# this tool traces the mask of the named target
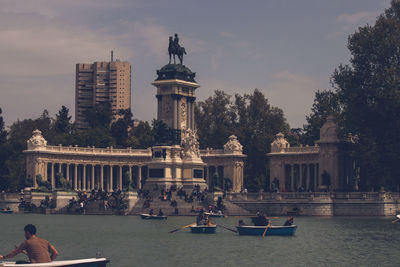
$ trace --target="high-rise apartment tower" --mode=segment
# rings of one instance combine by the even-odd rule
[[[84,64],[80,63],[76,64],[76,81],[75,104],[75,117],[76,127],[79,129],[87,129],[89,125],[85,118],[85,111],[93,108],[95,104],[100,104],[108,101],[110,102],[113,114],[113,121],[118,120],[118,110],[131,108],[131,66],[129,62],[125,61],[123,62],[118,60],[114,61],[112,51],[111,54],[111,62],[95,62],[92,64]]]

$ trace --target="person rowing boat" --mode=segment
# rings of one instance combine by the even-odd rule
[[[59,252],[46,240],[36,236],[36,228],[33,224],[29,224],[24,227],[26,241],[20,244],[16,249],[9,253],[4,256],[0,255],[0,260],[12,258],[18,254],[21,253],[27,254],[31,263],[45,263],[54,261]]]

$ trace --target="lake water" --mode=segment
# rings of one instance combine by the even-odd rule
[[[390,223],[395,218],[383,217],[295,217],[295,223],[298,227],[295,237],[268,236],[264,238],[253,236],[241,236],[220,227],[214,235],[192,235],[187,228],[172,234],[168,231],[195,222],[195,217],[170,217],[165,221],[147,221],[135,216],[102,216],[14,214],[10,215],[0,214],[0,254],[6,254],[24,239],[23,228],[28,223],[36,224],[38,231],[38,235],[50,241],[60,253],[58,259],[70,259],[95,257],[97,252],[111,260],[109,266],[115,267],[134,266],[289,266],[400,266],[400,223]],[[231,228],[236,225],[239,217],[217,218],[212,221]],[[274,219],[275,225],[282,224],[285,218]],[[27,257],[20,255],[15,258],[23,260]]]

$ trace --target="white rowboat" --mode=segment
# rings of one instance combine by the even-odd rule
[[[73,266],[80,267],[105,267],[109,261],[105,258],[87,258],[89,259],[69,260],[55,261],[47,263],[40,263],[20,264],[16,264],[16,262],[12,262],[6,261],[0,262],[0,267],[64,267],[68,266],[75,267]]]

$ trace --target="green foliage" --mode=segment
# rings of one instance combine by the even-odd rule
[[[127,146],[128,142],[129,133],[133,126],[133,120],[132,118],[133,116],[130,109],[125,109],[127,110],[120,110],[118,115],[123,116],[111,125],[111,132],[114,139],[117,147],[119,148],[123,148]]]
[[[220,148],[228,141],[228,137],[233,134],[237,136],[239,141],[243,145],[244,153],[248,155],[245,166],[245,185],[249,190],[256,191],[261,187],[265,187],[267,180],[267,173],[266,168],[267,160],[266,153],[270,151],[270,144],[278,132],[289,133],[289,127],[281,109],[271,106],[263,94],[256,88],[252,94],[246,94],[242,96],[236,93],[234,102],[230,101],[232,97],[221,91],[215,91],[215,95],[210,97],[203,102],[199,102],[196,109],[196,121],[199,134],[200,143],[203,148],[209,147]]]
[[[314,102],[311,110],[311,114],[306,117],[307,123],[304,127],[304,132],[301,136],[301,143],[304,145],[314,145],[315,141],[319,140],[320,136],[320,129],[323,125],[329,115],[333,115],[337,118],[341,118],[341,107],[339,102],[339,98],[337,93],[329,90],[320,91],[318,90],[315,94]]]
[[[172,133],[170,128],[168,127],[166,123],[165,123],[161,120],[153,120],[153,133],[155,144],[160,145],[167,145],[171,144],[172,137]]]
[[[136,148],[142,148],[144,149],[152,146],[154,142],[154,139],[152,129],[149,123],[147,122],[139,121],[138,125],[134,127],[134,128],[130,137],[128,138],[127,142],[127,146],[133,147]]]
[[[356,148],[356,158],[361,171],[361,190],[367,190],[373,188],[377,189],[381,186],[385,186],[390,189],[396,189],[400,183],[400,170],[397,166],[400,159],[400,115],[400,2],[392,1],[391,6],[381,15],[373,26],[368,25],[360,28],[348,38],[348,47],[352,56],[349,65],[340,65],[335,71],[332,77],[332,81],[340,102],[343,107],[343,123],[346,131],[355,134],[360,138]]]
[[[97,129],[95,128],[105,129],[109,129],[111,124],[112,118],[112,114],[111,103],[107,101],[105,102],[95,104],[94,108],[86,111],[84,113],[86,121],[87,121],[91,129]]]

